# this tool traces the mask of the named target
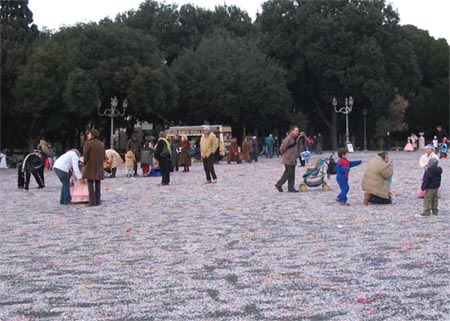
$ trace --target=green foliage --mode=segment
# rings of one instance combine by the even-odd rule
[[[215,123],[221,122],[249,128],[270,128],[275,124],[283,123],[287,121],[286,117],[292,105],[291,96],[286,87],[285,73],[274,61],[269,59],[248,39],[240,38],[219,31],[202,41],[196,51],[188,50],[173,64],[173,71],[177,79],[180,90],[180,114],[185,122],[196,123],[205,120]]]
[[[420,82],[413,90],[413,94],[410,99],[411,107],[407,110],[406,118],[413,132],[424,131],[426,136],[433,135],[436,125],[442,125],[446,128],[449,128],[448,118],[449,112],[449,76],[448,77],[450,52],[448,42],[444,39],[435,39],[429,35],[427,31],[421,30],[413,26],[409,25],[403,27],[405,33],[408,40],[412,43],[422,78]]]
[[[13,146],[17,141],[18,135],[16,134],[19,121],[14,114],[14,107],[16,103],[14,93],[14,89],[20,68],[25,64],[30,54],[32,43],[39,35],[37,28],[33,23],[32,13],[28,7],[28,0],[9,1],[5,0],[1,0],[1,96],[1,116],[0,149],[6,144],[2,137],[8,137],[9,142],[9,146]]]
[[[369,109],[372,116],[387,116],[389,103],[396,94],[408,96],[419,80],[419,72],[411,44],[402,36],[398,22],[398,17],[389,5],[385,6],[384,1],[334,1],[330,0],[316,1],[299,0],[295,2],[284,0],[266,2],[263,6],[263,12],[258,18],[256,23],[262,34],[260,46],[271,56],[280,60],[288,71],[289,86],[294,96],[294,103],[301,111],[306,112],[317,127],[328,126],[333,139],[332,144],[334,148],[337,142],[334,133],[336,129],[335,117],[330,107],[332,96],[343,97],[351,95],[355,98],[355,106],[350,118],[359,117],[363,108]]]
[[[20,100],[16,110],[21,114],[32,115],[33,123],[39,122],[47,131],[55,125],[60,126],[64,124],[67,128],[80,129],[97,118],[97,103],[99,99],[105,103],[102,107],[109,108],[109,97],[117,96],[122,100],[127,97],[130,103],[128,111],[137,119],[149,117],[152,111],[167,112],[174,108],[177,97],[177,89],[167,67],[163,62],[154,38],[137,30],[113,23],[103,23],[102,25],[92,24],[81,24],[74,27],[64,29],[42,43],[34,50],[17,83],[17,96]],[[48,116],[56,110],[62,121],[50,123]],[[36,127],[29,127],[30,136],[41,130]]]
[[[238,36],[246,36],[252,31],[252,23],[250,18],[247,13],[234,6],[217,6],[214,12],[196,7],[190,4],[184,5],[179,9],[177,5],[173,4],[159,3],[152,0],[147,0],[142,3],[137,11],[131,11],[125,14],[118,16],[117,21],[124,23],[126,25],[140,30],[147,34],[153,35],[158,41],[159,47],[169,65],[171,65],[173,61],[183,50],[183,48],[196,47],[200,42],[204,35],[209,35],[217,28],[224,29]]]

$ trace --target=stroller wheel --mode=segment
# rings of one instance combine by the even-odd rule
[[[330,188],[328,184],[324,183],[322,186],[323,190],[327,192],[328,190],[329,192]]]
[[[299,188],[301,192],[306,192],[307,188],[307,186],[303,183],[301,184],[300,184]]]

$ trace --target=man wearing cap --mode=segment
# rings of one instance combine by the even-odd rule
[[[84,144],[83,148],[84,168],[82,178],[88,180],[89,202],[88,206],[96,206],[101,205],[101,182],[104,178],[104,171],[103,166],[105,158],[105,146],[99,139],[99,132],[94,129],[87,132],[87,140]]]
[[[432,144],[429,144],[424,147],[425,153],[420,157],[419,162],[420,167],[424,169],[428,166],[428,162],[430,158],[435,158],[439,160],[439,156],[434,152],[434,148]]]
[[[204,170],[206,175],[206,183],[213,183],[217,182],[217,177],[214,168],[214,154],[218,147],[218,140],[214,133],[212,133],[210,127],[205,125],[203,128],[203,134],[200,141],[200,147],[201,157],[203,161]]]

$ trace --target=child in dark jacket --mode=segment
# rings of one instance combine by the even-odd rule
[[[440,187],[442,171],[442,168],[438,166],[438,159],[434,158],[430,158],[428,161],[428,167],[425,172],[423,178],[421,189],[425,190],[424,203],[424,211],[421,216],[430,216],[431,212],[435,215],[438,215],[438,188]]]
[[[337,174],[336,179],[338,183],[341,190],[340,194],[338,195],[336,200],[342,205],[351,205],[347,201],[347,194],[349,190],[348,178],[351,167],[357,166],[361,164],[361,160],[354,161],[350,161],[347,159],[348,155],[348,151],[344,148],[338,148],[338,155],[339,159],[336,166]]]

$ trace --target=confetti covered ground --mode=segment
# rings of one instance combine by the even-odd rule
[[[166,320],[308,320],[314,321],[450,320],[449,252],[450,216],[449,160],[443,160],[443,190],[439,216],[421,217],[423,200],[416,198],[422,172],[417,163],[421,153],[392,152],[390,157],[394,160],[393,205],[363,205],[360,184],[367,162],[351,170],[349,201],[353,206],[341,206],[334,200],[339,191],[334,176],[328,181],[332,190],[326,192],[319,188],[310,188],[304,193],[279,193],[274,186],[284,170],[279,159],[260,158],[258,163],[228,165],[224,162],[216,167],[219,183],[206,185],[202,165],[196,162],[189,173],[173,173],[170,186],[160,187],[160,177],[125,178],[122,167],[118,178],[103,181],[103,205],[99,207],[80,205],[59,206],[60,183],[53,172],[46,171],[46,190],[38,190],[32,177],[29,193],[17,189],[15,169],[0,170],[0,320],[10,321],[47,320],[109,320],[139,321]],[[350,154],[350,160],[369,160],[375,152]],[[298,188],[304,168],[296,167]],[[320,156],[314,155],[311,164]]]

